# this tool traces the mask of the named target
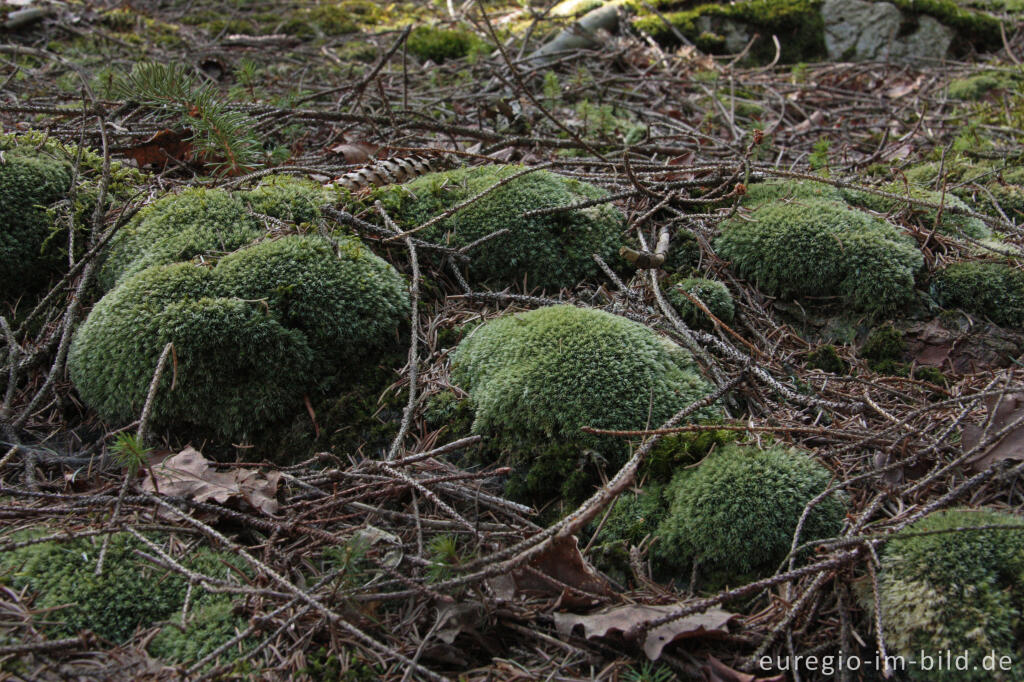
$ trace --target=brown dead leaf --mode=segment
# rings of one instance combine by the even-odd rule
[[[892,99],[898,99],[918,90],[924,81],[924,75],[923,75],[912,81],[906,80],[897,82],[890,87],[885,92],[885,96]]]
[[[996,462],[1002,460],[1024,461],[1024,425],[1019,425],[990,447],[972,456],[967,462],[975,471],[984,471]],[[1001,401],[999,396],[992,396],[986,400],[988,415],[985,424],[990,424],[988,429],[989,435],[996,433],[1008,424],[1019,418],[1024,412],[1024,393],[1003,394]],[[985,425],[964,424],[962,438],[962,446],[965,452],[981,443],[985,429]]]
[[[191,131],[175,131],[167,129],[158,132],[141,144],[123,150],[124,155],[134,160],[140,169],[151,164],[163,168],[173,159],[184,162],[192,159],[192,144],[185,139],[191,136]]]
[[[611,596],[613,592],[610,585],[586,562],[579,550],[575,536],[560,538],[555,538],[547,551],[530,561],[527,568],[517,570],[513,574],[517,592],[559,596],[562,604],[573,607],[593,606],[601,602],[601,597]],[[562,585],[566,585],[594,596],[589,596],[565,589]]]
[[[191,446],[151,467],[141,485],[143,490],[167,496],[184,497],[200,502],[212,501],[223,504],[231,500],[242,500],[252,507],[268,515],[274,515],[280,507],[275,499],[281,474],[275,471],[262,474],[255,469],[237,468],[222,472],[212,469],[211,462]]]
[[[578,625],[583,626],[585,638],[607,637],[614,633],[625,633],[645,622],[657,619],[679,610],[686,605],[684,601],[676,604],[651,606],[638,604],[612,607],[587,615],[558,613],[554,614],[556,629],[563,638],[568,638],[574,628]],[[717,608],[712,608],[702,613],[689,615],[647,632],[643,644],[644,652],[650,660],[658,660],[665,646],[679,639],[696,637],[719,636],[728,632],[727,625],[736,615]]]
[[[371,143],[360,141],[342,143],[331,147],[330,151],[343,157],[346,163],[350,164],[365,163],[376,153],[379,147]]]
[[[700,670],[706,682],[785,682],[785,675],[782,674],[768,678],[762,678],[735,670],[709,654],[706,663],[702,665]]]

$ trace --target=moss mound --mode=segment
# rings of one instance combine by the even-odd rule
[[[90,223],[98,196],[97,182],[101,174],[103,159],[86,149],[68,145],[38,133],[0,136],[0,153],[3,157],[0,169],[0,297],[17,296],[41,287],[53,275],[67,265],[67,229],[70,222],[78,230]],[[126,198],[132,183],[140,178],[139,174],[114,163],[111,168],[111,183],[107,197],[110,202]],[[49,209],[53,204],[68,200],[67,215],[60,220]]]
[[[962,234],[974,239],[984,239],[991,236],[991,232],[982,220],[965,215],[943,211],[940,219],[938,209],[917,206],[904,201],[856,190],[842,190],[843,197],[852,205],[882,213],[890,213],[906,209],[921,227],[928,229],[935,229],[940,233],[956,237]],[[891,184],[879,188],[887,192],[933,203],[956,209],[968,209],[967,204],[953,194],[929,190],[914,186],[908,188],[901,184]]]
[[[699,561],[702,573],[727,582],[740,579],[751,572],[772,571],[787,556],[797,524],[806,504],[825,489],[832,478],[831,472],[805,453],[777,446],[763,451],[751,446],[728,445],[708,456],[698,467],[678,472],[664,493],[669,505],[668,514],[656,530],[659,540],[654,549],[656,564],[680,577],[689,576],[693,561]],[[833,494],[817,505],[806,520],[800,542],[834,536],[840,531],[845,514],[845,498]]]
[[[726,324],[730,324],[734,320],[735,311],[733,299],[727,287],[719,281],[705,278],[685,278],[671,285],[666,291],[668,301],[677,311],[683,320],[690,326],[707,329],[713,326],[712,320],[699,308],[680,292],[685,291],[701,300],[714,316]]]
[[[174,343],[176,368],[165,373],[152,409],[153,426],[159,428],[174,426],[227,439],[247,438],[289,414],[303,396],[335,373],[386,347],[406,314],[404,283],[396,271],[353,239],[341,242],[337,255],[326,239],[310,236],[289,236],[276,240],[261,242],[224,257],[213,269],[186,263],[153,266],[125,280],[100,300],[74,337],[69,356],[70,375],[84,401],[105,419],[122,423],[138,417],[161,352],[168,342]]]
[[[838,201],[842,199],[839,189],[830,184],[807,181],[796,181],[777,179],[772,179],[748,185],[746,193],[742,200],[743,205],[752,207],[767,203],[793,199],[797,200],[812,199],[818,198]]]
[[[136,555],[134,550],[149,551],[142,543],[127,533],[111,535],[101,575],[96,576],[95,571],[103,540],[99,537],[82,538],[66,542],[43,542],[7,552],[0,557],[0,580],[6,580],[16,589],[26,588],[36,594],[33,609],[57,609],[40,618],[50,624],[43,628],[51,637],[74,636],[84,630],[89,630],[106,639],[118,643],[128,641],[138,627],[145,627],[179,613],[186,596],[188,579],[176,573],[160,568]],[[207,550],[200,550],[179,560],[188,568],[216,578],[224,578],[233,571],[224,564],[233,561],[229,556]],[[210,596],[201,589],[194,589],[192,599],[196,606],[203,605]]]
[[[885,547],[879,582],[883,627],[890,652],[909,657],[924,652],[954,651],[957,655],[967,650],[973,662],[990,653],[1013,656],[1013,667],[1000,678],[978,666],[970,670],[924,671],[911,667],[906,668],[912,679],[943,680],[1023,680],[1021,643],[1024,639],[1024,530],[1000,530],[998,526],[1022,526],[1024,519],[1014,515],[985,510],[956,509],[931,514],[895,536]],[[989,529],[942,532],[982,526],[997,526]],[[935,534],[913,536],[922,532]]]
[[[571,212],[523,218],[522,214],[533,209],[565,205],[606,196],[606,192],[596,187],[542,170],[517,178],[461,211],[420,233],[423,238],[461,248],[502,228],[510,232],[474,248],[469,276],[490,285],[503,286],[526,279],[528,285],[555,288],[572,286],[582,279],[600,274],[592,255],[596,253],[612,263],[620,243],[621,212],[606,204]],[[407,229],[418,225],[523,170],[521,166],[484,166],[424,175],[399,187],[387,187],[377,194],[391,215]]]
[[[987,317],[997,324],[1005,326],[1024,326],[1024,271],[1005,263],[972,261],[953,264],[938,272],[931,283],[931,293],[939,304],[948,308],[959,308],[970,313]]]
[[[407,50],[422,59],[441,63],[450,59],[459,59],[484,48],[487,44],[474,33],[463,28],[455,29],[444,29],[436,27],[421,25],[412,30],[407,40]]]
[[[6,295],[20,292],[40,284],[54,271],[55,259],[52,254],[48,257],[41,252],[48,239],[57,229],[46,207],[65,197],[71,188],[72,176],[70,164],[50,158],[20,154],[6,154],[4,161],[0,166],[0,288]]]
[[[247,619],[235,614],[231,600],[222,597],[210,599],[190,613],[184,628],[176,623],[165,625],[150,642],[148,650],[151,655],[171,664],[190,664],[200,660],[248,627]],[[240,645],[226,651],[220,661],[240,659],[255,643],[243,640]]]
[[[990,71],[951,81],[947,89],[947,94],[951,99],[972,100],[979,100],[992,91],[1012,89],[1015,85],[1015,79],[1005,73]]]
[[[589,435],[579,431],[582,426],[610,429],[636,429],[660,424],[688,404],[712,391],[701,377],[687,352],[641,325],[607,313],[568,306],[552,306],[525,313],[502,316],[479,327],[458,345],[453,358],[452,380],[469,392],[475,406],[473,432],[490,436],[490,455],[516,468],[507,491],[519,499],[546,502],[561,493],[570,503],[591,492],[596,476],[594,462],[586,462],[587,448],[606,461],[610,474],[622,464],[629,448],[621,439]],[[722,414],[717,408],[703,408],[691,417],[694,422]]]
[[[808,296],[838,296],[846,304],[867,312],[879,312],[896,308],[908,301],[913,293],[915,273],[923,266],[923,256],[912,241],[890,224],[838,202],[824,199],[805,199],[788,203],[767,203],[757,207],[749,216],[739,216],[722,223],[722,235],[714,242],[720,256],[731,261],[735,269],[767,293],[789,297]]]
[[[269,229],[258,214],[298,223],[314,222],[318,217],[320,208],[325,202],[323,190],[314,184],[287,177],[272,177],[256,189],[240,192],[228,192],[217,189],[192,188],[175,195],[165,196],[144,209],[127,225],[122,228],[112,241],[99,277],[102,288],[109,290],[120,281],[149,267],[188,260],[201,256],[213,257],[234,251],[262,237]]]

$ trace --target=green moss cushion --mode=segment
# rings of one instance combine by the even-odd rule
[[[168,663],[187,665],[199,661],[248,627],[248,619],[235,614],[230,600],[224,596],[218,596],[191,610],[184,629],[176,621],[164,626],[151,641],[147,649],[151,655]],[[240,645],[229,649],[222,654],[221,661],[238,659],[254,646],[254,641],[244,639]]]
[[[45,281],[55,270],[54,257],[43,254],[43,247],[49,237],[58,231],[47,210],[50,205],[66,196],[71,187],[71,168],[69,164],[43,155],[32,155],[21,152],[7,152],[0,167],[0,289],[4,297],[24,291]]]
[[[776,446],[764,451],[752,446],[728,445],[710,455],[695,468],[684,469],[675,476],[664,494],[669,503],[669,513],[658,527],[654,558],[660,567],[672,570],[682,579],[688,579],[693,561],[698,561],[703,575],[716,574],[727,582],[742,579],[748,573],[774,571],[789,552],[794,532],[806,504],[825,489],[832,479],[832,473],[805,452]],[[803,528],[801,542],[830,537],[839,533],[845,514],[845,500],[839,495],[831,495],[813,509]]]
[[[687,325],[707,329],[713,326],[712,320],[696,305],[682,293],[684,291],[699,298],[713,315],[725,324],[729,324],[734,320],[735,311],[733,299],[727,287],[719,281],[705,278],[684,278],[666,288],[667,299]]]
[[[608,429],[636,429],[659,425],[683,407],[711,392],[711,386],[704,380],[687,352],[637,323],[604,312],[565,306],[555,306],[497,318],[472,331],[458,346],[453,357],[453,381],[469,392],[476,408],[473,431],[490,437],[494,455],[517,466],[518,496],[534,502],[559,491],[573,499],[588,493],[591,474],[583,474],[584,449],[591,449],[605,459],[612,473],[623,461],[629,445],[620,439],[587,435],[579,430],[583,425]],[[721,415],[718,408],[703,408],[691,416],[692,422]]]
[[[188,578],[159,567],[135,554],[136,550],[152,553],[143,543],[126,533],[111,535],[101,575],[94,575],[104,538],[98,536],[63,542],[48,541],[7,552],[0,556],[0,580],[34,595],[33,608],[36,612],[46,609],[55,610],[36,619],[51,623],[43,628],[50,637],[72,637],[87,629],[114,643],[126,642],[137,629],[179,614],[188,588]],[[231,557],[207,550],[201,550],[180,559],[185,566],[215,578],[224,579],[235,572],[224,562],[232,563]],[[192,596],[193,604],[201,605],[210,597],[203,589],[195,589]]]
[[[975,239],[984,239],[991,236],[991,232],[982,220],[944,210],[940,218],[938,209],[914,205],[904,201],[857,190],[843,189],[842,196],[852,205],[883,213],[891,213],[907,206],[923,228],[935,229],[940,233],[955,237],[963,235]],[[968,209],[968,205],[952,193],[943,193],[914,186],[907,187],[898,183],[879,188],[893,194],[902,195],[954,209]]]
[[[987,317],[998,324],[1006,326],[1024,326],[1024,271],[1006,263],[972,261],[952,264],[937,273],[931,284],[931,293],[943,307],[958,308],[977,315]]]
[[[956,509],[931,514],[895,536],[885,547],[879,581],[883,627],[890,652],[909,657],[918,655],[922,649],[927,652],[953,651],[956,656],[967,650],[972,661],[977,662],[991,652],[1012,657],[1011,670],[999,676],[979,666],[973,669],[946,671],[907,668],[910,678],[917,680],[1024,680],[1022,643],[1024,639],[1024,528],[1001,530],[999,526],[1024,526],[1024,519],[1014,515],[985,510]],[[996,528],[947,532],[960,528],[969,529],[987,526]]]
[[[722,234],[714,243],[719,255],[731,261],[734,268],[766,293],[788,297],[811,296],[835,296],[859,310],[874,312],[894,309],[908,301],[913,293],[915,273],[923,266],[923,257],[913,241],[888,223],[836,201],[810,198],[785,202],[764,203],[747,215],[739,215],[721,224]]]
[[[179,194],[165,196],[142,210],[129,224],[122,228],[112,241],[99,280],[104,289],[109,290],[118,282],[149,267],[188,260],[201,256],[214,258],[233,251],[262,237],[273,225],[266,225],[257,214],[265,214],[278,219],[299,223],[315,221],[324,202],[321,188],[313,184],[285,177],[270,177],[257,189],[243,192],[228,192],[217,189],[191,188]]]
[[[607,195],[603,189],[541,170],[517,178],[436,225],[421,232],[423,238],[457,247],[465,246],[500,229],[508,229],[510,233],[491,240],[474,249],[468,272],[471,279],[502,287],[525,280],[527,285],[551,288],[568,287],[600,272],[592,257],[595,253],[608,260],[614,257],[620,245],[621,213],[609,205],[600,205],[571,212],[523,218],[523,213],[534,209],[567,205]],[[401,186],[385,188],[377,194],[393,218],[409,230],[524,169],[519,166],[485,166],[427,174]]]
[[[174,427],[233,440],[248,437],[289,414],[320,381],[388,345],[406,314],[404,283],[396,271],[352,239],[342,242],[338,255],[324,238],[309,236],[289,236],[276,240],[261,242],[223,258],[213,269],[189,263],[152,266],[126,279],[99,302],[74,337],[69,356],[70,375],[83,400],[109,422],[123,423],[139,417],[159,356],[167,343],[173,343],[175,367],[168,367],[156,396],[152,417],[155,428]]]

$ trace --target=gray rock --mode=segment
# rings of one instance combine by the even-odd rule
[[[697,29],[703,33],[712,33],[723,36],[725,40],[724,46],[727,53],[736,54],[743,50],[752,37],[750,30],[745,24],[733,21],[729,19],[716,16],[703,15],[697,18],[696,25]]]
[[[954,36],[954,31],[930,16],[918,15],[916,29],[908,34],[900,36],[900,27],[909,19],[895,6],[886,2],[872,2],[865,0],[826,0],[821,10],[824,23],[826,48],[831,59],[864,60],[893,60],[906,61],[925,58],[940,59],[946,56]]]

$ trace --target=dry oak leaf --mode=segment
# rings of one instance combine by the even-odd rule
[[[123,150],[124,155],[136,161],[137,167],[142,168],[151,164],[164,168],[173,159],[184,162],[192,158],[192,145],[188,140],[191,136],[191,131],[174,131],[167,128],[158,132],[140,144],[127,148]]]
[[[185,497],[200,502],[212,501],[222,504],[232,499],[243,500],[252,507],[268,515],[274,515],[279,509],[276,496],[281,473],[273,471],[263,474],[254,469],[236,468],[221,473],[213,469],[210,462],[200,452],[189,446],[152,467],[141,485],[143,490],[168,496]]]
[[[986,449],[974,454],[967,462],[971,468],[977,471],[984,471],[998,461],[1003,460],[1024,461],[1024,422],[1008,432],[997,442]],[[1024,414],[1024,393],[1013,393],[1000,396],[993,396],[986,399],[986,407],[989,415],[985,423],[990,424],[987,435],[991,436],[1019,418]],[[964,424],[962,436],[962,447],[965,452],[975,447],[981,442],[985,429],[984,425]]]
[[[579,551],[577,537],[554,537],[547,549],[531,560],[526,567],[513,572],[516,594],[547,595],[560,597],[560,603],[570,607],[592,607],[614,594],[609,583],[590,566]],[[565,589],[566,585],[580,592]]]
[[[606,637],[612,632],[625,633],[642,624],[673,613],[686,606],[684,602],[666,605],[629,605],[612,607],[587,615],[557,613],[553,615],[556,628],[563,638],[568,638],[575,626],[583,625],[585,638]],[[679,639],[709,636],[720,636],[728,632],[727,625],[736,615],[717,608],[711,608],[704,612],[683,617],[646,632],[643,644],[644,652],[650,660],[658,660],[665,646]]]

